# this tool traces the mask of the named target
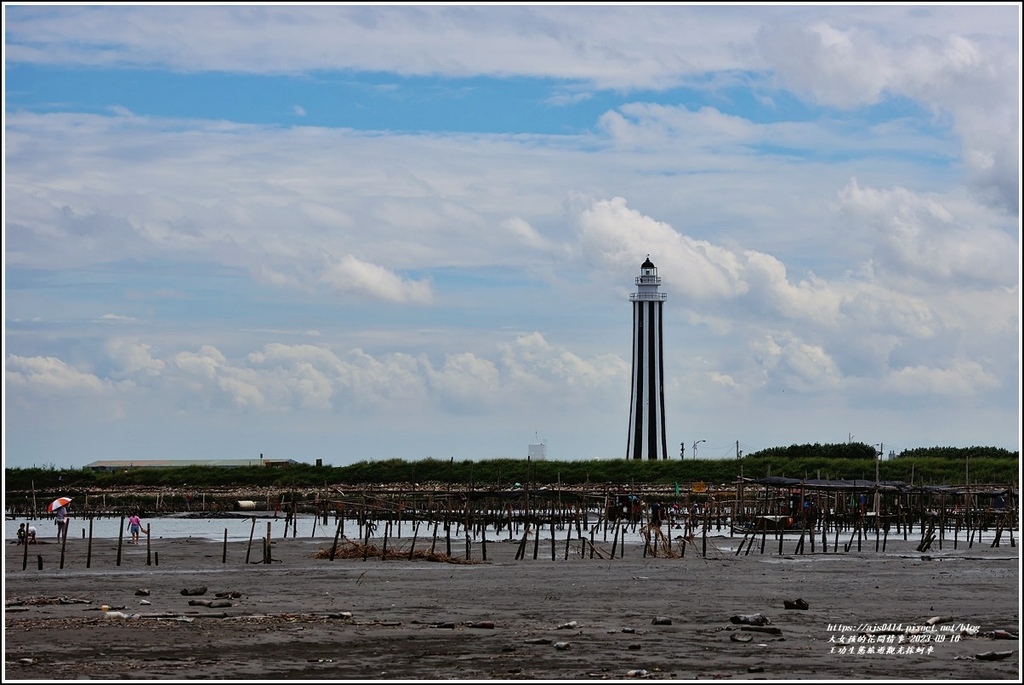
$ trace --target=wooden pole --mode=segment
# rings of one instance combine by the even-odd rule
[[[365,562],[368,557],[370,536],[371,534],[371,527],[368,520],[366,520],[364,528],[364,543],[362,560]]]
[[[227,552],[228,533],[228,529],[226,527],[224,530],[223,546],[222,555],[222,564],[226,564]],[[148,538],[147,540],[147,546],[148,544]]]
[[[451,502],[449,497],[445,504],[445,527],[446,549],[446,555],[450,558],[452,554],[451,545]]]
[[[23,564],[22,569],[23,571],[27,569],[28,547],[29,543],[29,539],[28,530],[29,527],[26,523],[25,538],[24,536]]]
[[[150,525],[151,524],[147,523],[146,531],[147,541],[147,566],[151,566],[151,530]]]
[[[564,560],[568,560],[570,546],[570,542],[572,531],[572,526],[567,524],[566,529],[566,537],[564,555]]]
[[[68,530],[70,526],[70,518],[66,518],[62,527],[61,525],[62,535],[61,533],[62,538],[60,560],[60,569],[64,569],[66,543]]]
[[[333,543],[329,553],[329,560],[333,561],[335,557],[339,538],[341,534],[342,523],[345,516],[342,515],[339,519],[335,534]]]
[[[414,533],[411,544],[409,554],[409,561],[413,561],[414,557],[415,548],[417,540],[420,522],[417,518],[414,525]]]
[[[119,531],[118,540],[116,560],[116,566],[120,566],[121,564],[123,540],[124,524],[125,517],[122,512],[120,519]]]
[[[555,519],[554,503],[553,502],[551,513],[550,529],[551,543],[550,541],[551,551],[551,558],[554,562],[556,558],[556,542]]]
[[[245,562],[248,565],[250,562],[250,556],[252,544],[256,522],[256,518],[254,515],[251,519],[251,529],[248,544],[246,557]]]
[[[271,522],[267,520],[267,531],[265,540],[264,563],[266,564],[270,564],[272,559],[271,543],[272,537],[271,526]]]

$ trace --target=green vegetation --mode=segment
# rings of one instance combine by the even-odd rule
[[[135,468],[117,472],[95,472],[84,469],[31,468],[27,469],[5,469],[5,492],[37,490],[140,487],[177,489],[245,486],[254,487],[318,487],[326,485],[362,486],[395,483],[415,483],[437,487],[511,488],[515,483],[539,485],[668,485],[698,481],[719,484],[732,482],[739,476],[758,478],[769,476],[834,479],[875,479],[875,447],[861,443],[807,444],[767,449],[738,459],[643,461],[624,460],[530,461],[525,459],[457,460],[436,459],[363,461],[347,466],[317,466],[303,463],[284,467],[250,467],[236,468],[193,466],[151,469]],[[963,484],[968,473],[971,483],[1016,484],[1019,479],[1019,453],[992,447],[922,448],[910,450],[878,463],[879,479],[919,484]]]

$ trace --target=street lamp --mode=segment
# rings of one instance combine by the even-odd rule
[[[699,443],[703,443],[707,441],[703,439],[702,440],[698,440],[693,443],[692,447],[693,455],[693,459],[697,459],[697,446]]]

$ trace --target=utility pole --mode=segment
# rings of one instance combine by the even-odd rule
[[[736,458],[738,459],[742,457],[741,452],[739,446],[739,441],[737,440],[735,444],[736,444]]]
[[[680,452],[680,456],[681,460],[685,460],[685,442],[681,442]]]

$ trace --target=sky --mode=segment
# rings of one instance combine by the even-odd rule
[[[75,468],[100,459],[285,459],[339,466],[373,460],[526,458],[531,444],[544,443],[548,460],[623,459],[628,441],[634,280],[648,255],[663,279],[666,430],[671,458],[729,458],[779,446],[862,442],[889,454],[927,446],[1020,448],[1020,407],[1020,4],[305,4],[20,4],[4,3],[4,462],[7,467]]]

